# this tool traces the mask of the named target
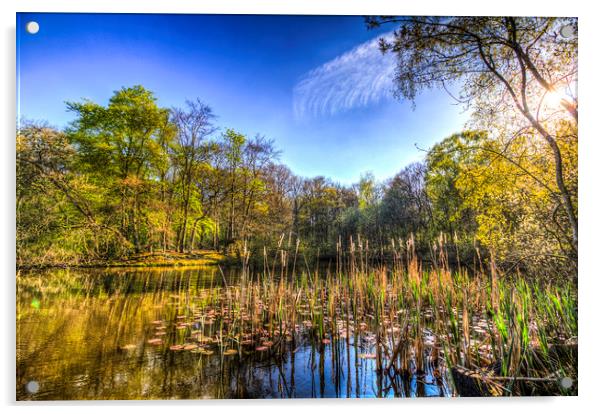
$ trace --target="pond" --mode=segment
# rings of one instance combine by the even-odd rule
[[[234,268],[221,270],[215,267],[198,268],[58,269],[17,274],[17,345],[16,400],[143,399],[267,398],[448,396],[453,394],[445,375],[437,375],[437,367],[430,363],[417,375],[395,375],[375,368],[374,336],[369,329],[350,331],[347,323],[347,334],[316,341],[303,334],[310,323],[301,311],[294,329],[254,326],[253,332],[260,331],[265,338],[244,334],[225,338],[223,325],[253,321],[234,303],[213,308],[207,307],[217,295],[224,295],[223,285],[237,286],[241,284],[241,270]]]

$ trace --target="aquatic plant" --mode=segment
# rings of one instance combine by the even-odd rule
[[[323,271],[306,269],[293,271],[288,259],[297,264],[297,248],[281,243],[271,262],[265,251],[263,272],[253,273],[248,266],[248,251],[243,256],[243,277],[235,284],[224,283],[204,289],[198,297],[188,298],[175,319],[165,318],[165,323],[186,331],[181,337],[184,348],[172,348],[173,351],[187,350],[199,352],[199,358],[207,357],[210,350],[223,357],[252,358],[265,354],[277,359],[303,344],[321,354],[326,347],[331,347],[333,358],[353,350],[358,359],[373,360],[382,388],[393,387],[402,379],[413,377],[421,381],[453,380],[460,372],[472,375],[482,387],[483,395],[520,395],[536,393],[574,393],[577,389],[565,390],[558,386],[561,377],[576,377],[577,308],[573,284],[547,285],[528,280],[519,274],[500,276],[493,261],[470,272],[464,268],[451,269],[442,237],[433,246],[433,256],[438,259],[426,269],[413,251],[413,240],[392,244],[393,253],[388,261],[376,260],[366,241],[358,237],[349,241],[349,250],[344,251],[340,242],[334,273],[329,267]],[[463,394],[460,386],[456,383],[456,393]],[[187,343],[196,343],[199,347],[189,347]]]

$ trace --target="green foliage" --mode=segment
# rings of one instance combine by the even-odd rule
[[[569,220],[561,206],[552,163],[553,154],[541,151],[540,143],[528,131],[504,143],[482,131],[466,131],[448,137],[431,148],[424,163],[411,164],[385,183],[378,183],[372,174],[362,175],[356,185],[345,187],[322,177],[304,179],[294,175],[287,167],[276,163],[278,154],[271,141],[259,136],[251,138],[229,128],[216,138],[211,109],[199,101],[187,102],[185,109],[160,109],[152,93],[139,86],[117,90],[106,107],[89,101],[67,104],[78,117],[64,133],[42,125],[24,124],[17,136],[17,192],[18,260],[23,264],[76,262],[122,257],[145,252],[176,250],[182,253],[205,248],[241,253],[249,249],[260,258],[264,249],[298,245],[308,259],[336,254],[336,249],[348,249],[351,244],[385,256],[410,238],[422,257],[436,259],[443,249],[455,260],[483,265],[478,251],[491,252],[499,266],[550,276],[573,272],[568,259],[573,257]],[[555,135],[565,163],[565,180],[575,206],[577,189],[577,131],[571,122],[558,122]]]
[[[530,270],[539,267],[540,272],[548,267],[557,271],[559,263],[568,270],[567,263],[572,256],[570,227],[559,209],[560,202],[558,194],[554,189],[555,175],[551,154],[542,154],[536,141],[529,135],[516,136],[507,144],[488,137],[485,133],[468,131],[450,137],[433,147],[427,157],[428,174],[426,180],[427,192],[432,205],[436,229],[451,234],[468,244],[474,239],[494,253],[498,260],[514,263]],[[567,160],[565,172],[572,189],[576,188],[576,163],[567,161],[576,159],[576,140],[562,140],[562,147]],[[521,262],[524,256],[529,256],[528,262]]]
[[[460,233],[470,236],[474,230],[474,220],[472,212],[464,203],[465,195],[458,186],[458,181],[464,172],[467,159],[471,156],[473,147],[478,146],[480,141],[484,140],[484,134],[476,132],[464,132],[459,134],[455,134],[437,144],[428,152],[427,159],[426,192],[433,205],[433,217],[435,229],[449,234]]]
[[[172,134],[164,128],[165,121],[168,115],[168,111],[157,106],[155,96],[140,85],[130,88],[124,88],[114,93],[106,107],[92,102],[68,103],[68,108],[76,114],[76,119],[67,133],[72,144],[77,150],[76,169],[78,173],[83,173],[92,185],[88,199],[92,204],[92,210],[101,212],[97,219],[101,221],[104,226],[112,228],[118,236],[115,240],[115,248],[111,251],[118,252],[124,239],[131,243],[135,251],[140,252],[149,241],[152,231],[148,226],[149,210],[145,207],[150,204],[157,177],[167,161],[165,146]]]

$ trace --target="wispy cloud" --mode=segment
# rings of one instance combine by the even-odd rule
[[[389,53],[383,55],[379,49],[378,44],[379,38],[392,36],[388,34],[368,41],[305,74],[295,87],[293,93],[293,107],[295,116],[299,119],[323,115],[330,115],[358,107],[367,106],[378,102],[390,96],[393,88],[393,78],[395,71],[395,57]]]

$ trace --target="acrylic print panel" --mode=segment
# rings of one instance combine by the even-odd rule
[[[16,398],[24,400],[260,398],[323,398],[577,395],[577,22],[576,18],[499,17],[389,17],[272,15],[48,14],[17,14],[18,109],[17,155],[17,289]]]

